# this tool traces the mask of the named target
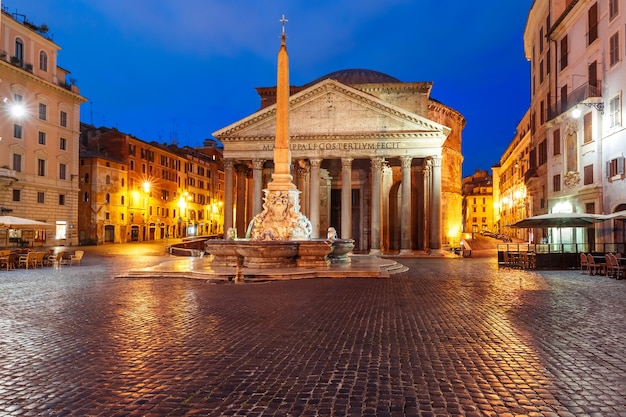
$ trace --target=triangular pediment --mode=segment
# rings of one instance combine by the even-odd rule
[[[289,132],[291,137],[342,136],[368,136],[378,133],[385,136],[410,135],[445,138],[450,132],[449,128],[419,115],[412,113],[369,94],[331,79],[330,78],[290,96],[290,121]],[[213,133],[216,138],[224,142],[235,141],[240,139],[263,138],[275,136],[276,105],[272,105]]]

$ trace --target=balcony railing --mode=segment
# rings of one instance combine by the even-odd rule
[[[566,98],[566,100],[559,101],[549,108],[548,109],[548,120],[551,120],[564,113],[576,105],[582,103],[591,98],[602,98],[602,91],[601,84],[598,80],[597,85],[585,84],[571,92]]]

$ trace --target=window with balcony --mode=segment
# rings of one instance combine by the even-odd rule
[[[39,107],[38,105],[39,111],[39,119],[44,121],[47,120],[47,105],[43,103],[39,103]]]
[[[589,165],[584,166],[583,173],[583,184],[586,185],[593,184],[593,164]]]
[[[598,37],[598,10],[597,3],[594,3],[588,11],[588,40],[587,45],[589,45],[595,41]]]
[[[559,174],[553,176],[553,191],[555,192],[559,192],[561,189],[561,175]]]
[[[621,126],[621,96],[617,95],[609,100],[609,109],[610,127],[612,128],[616,127]]]
[[[593,123],[592,114],[593,113],[589,112],[584,115],[583,120],[583,126],[584,130],[583,143],[588,143],[592,142],[593,138]]]
[[[23,41],[19,38],[17,38],[15,42],[15,55],[14,55],[17,61],[21,65],[23,64],[24,54],[24,45]]]
[[[610,66],[614,66],[618,63],[620,59],[619,40],[619,31],[612,35],[609,39],[609,62]]]
[[[41,51],[39,57],[39,69],[42,71],[47,72],[48,70],[48,57],[45,51]]]

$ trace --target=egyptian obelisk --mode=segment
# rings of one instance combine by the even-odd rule
[[[271,176],[271,180],[264,192],[263,211],[255,216],[252,222],[251,235],[252,240],[297,240],[310,239],[312,231],[311,222],[300,211],[299,192],[292,180],[289,126],[289,97],[290,93],[289,78],[289,64],[286,43],[285,25],[287,21],[283,15],[281,20],[282,26],[281,44],[278,55],[276,115],[274,154],[274,170]]]

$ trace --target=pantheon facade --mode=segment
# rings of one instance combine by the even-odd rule
[[[432,82],[402,82],[392,76],[371,70],[351,69],[331,73],[302,86],[290,86],[289,127],[293,181],[300,192],[301,211],[311,220],[314,237],[326,238],[328,227],[335,227],[340,238],[355,239],[355,253],[438,253],[446,247],[458,245],[462,228],[462,166],[461,139],[465,120],[459,112],[430,97]],[[257,88],[261,103],[259,111],[213,133],[224,144],[224,230],[235,227],[239,237],[245,237],[250,222],[254,216],[262,211],[263,190],[271,179],[276,123],[276,87]]]

